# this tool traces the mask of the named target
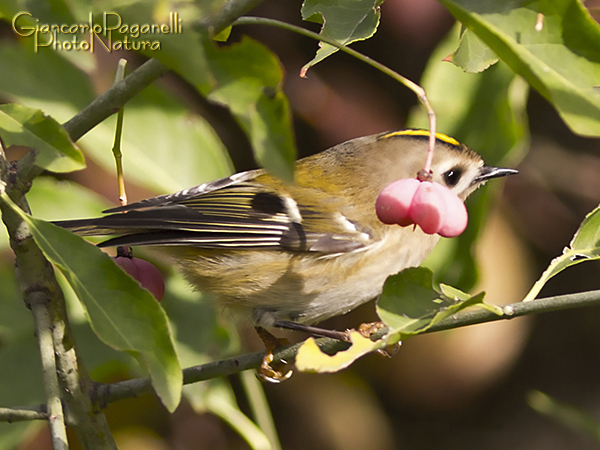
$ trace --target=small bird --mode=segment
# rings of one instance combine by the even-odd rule
[[[55,222],[81,235],[117,235],[99,246],[162,246],[179,264],[187,279],[202,292],[212,294],[218,303],[243,316],[255,326],[301,329],[349,311],[379,295],[387,277],[411,266],[418,266],[434,247],[440,236],[426,234],[419,228],[385,224],[379,221],[375,209],[377,195],[391,182],[405,178],[414,178],[424,164],[428,147],[429,131],[408,129],[352,139],[322,152],[296,161],[294,183],[285,182],[261,169],[244,172],[168,195],[164,195],[104,211],[111,214],[100,218]],[[437,134],[432,167],[433,181],[449,188],[464,201],[475,189],[490,179],[515,174],[517,170],[487,166],[478,154],[448,136]]]

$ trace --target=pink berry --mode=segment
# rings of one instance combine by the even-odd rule
[[[406,226],[413,223],[409,217],[408,213],[415,194],[421,183],[418,179],[412,178],[410,179],[401,179],[390,184],[382,190],[376,201],[376,212],[380,221],[386,224],[398,224],[402,226]]]
[[[462,233],[467,225],[468,217],[465,205],[457,195],[441,184],[426,181],[422,182],[417,179],[403,179],[392,183],[382,190],[377,199],[376,206],[377,217],[384,223],[405,226],[413,224],[419,225],[424,232],[428,234],[437,233],[445,237],[455,237]]]
[[[140,284],[140,286],[146,289],[159,301],[161,301],[165,292],[165,288],[164,281],[161,274],[153,264],[147,261],[138,258],[120,257],[114,258],[115,263],[119,266]]]
[[[409,216],[415,224],[419,225],[424,232],[428,234],[432,234],[437,233],[442,226],[444,222],[446,214],[446,207],[444,195],[438,190],[438,184],[430,182],[421,182],[419,187],[413,198],[409,212]]]
[[[437,233],[444,237],[455,237],[461,234],[466,228],[468,221],[468,214],[464,203],[458,196],[448,189],[442,186],[441,192],[444,197],[446,208],[446,216],[442,226]]]

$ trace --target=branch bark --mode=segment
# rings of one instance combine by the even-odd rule
[[[6,408],[2,407],[0,409],[0,422],[6,422],[10,423],[22,421],[37,420],[48,420],[48,415],[46,405],[39,405],[35,406]]]
[[[600,306],[600,290],[544,298],[528,302],[520,302],[507,305],[502,307],[503,315],[499,315],[487,310],[478,310],[462,312],[449,317],[426,331],[426,333],[435,332],[495,321],[506,320],[529,315],[592,306]],[[229,376],[247,370],[258,368],[263,360],[264,352],[256,352],[184,369],[184,384],[189,384],[219,377]],[[141,395],[153,392],[150,379],[146,377],[133,379],[110,384],[93,383],[93,395],[96,403],[104,407],[113,402],[124,399],[137,397]],[[0,408],[0,421],[8,421],[16,417],[20,420],[34,420],[42,418],[44,407],[39,405],[15,409]],[[332,354],[338,351],[342,351],[349,347],[347,343],[328,338],[319,338],[316,342],[324,352]],[[293,363],[298,350],[302,343],[298,343],[276,349],[274,353],[275,360],[283,360]],[[386,328],[381,328],[373,338],[377,338],[385,334]]]
[[[59,384],[56,375],[56,363],[52,332],[52,322],[48,306],[51,300],[48,296],[38,290],[31,294],[27,300],[32,311],[38,342],[42,365],[42,374],[43,382],[46,394],[46,405],[48,412],[48,417],[51,439],[54,450],[64,450],[68,449],[68,443],[66,431],[65,419],[61,400]]]
[[[544,298],[529,302],[520,302],[507,305],[502,307],[503,315],[499,315],[487,310],[480,309],[458,313],[449,317],[438,324],[428,329],[425,333],[435,332],[495,321],[506,320],[529,315],[590,306],[600,305],[600,290]],[[184,384],[188,384],[231,375],[247,370],[260,367],[264,352],[256,352],[184,369]],[[135,397],[152,391],[150,380],[146,378],[138,378],[111,384],[98,384],[96,389],[97,401],[104,405],[123,399]],[[334,339],[326,338],[319,338],[316,342],[325,353],[333,353],[346,349],[349,344]],[[277,348],[274,354],[275,360],[283,360],[292,363],[295,359],[298,349],[302,343]],[[383,337],[387,330],[383,327],[373,338]]]
[[[92,383],[83,365],[79,363],[74,341],[68,319],[63,295],[57,282],[51,265],[36,245],[26,224],[4,202],[0,202],[3,220],[9,233],[11,245],[16,257],[16,271],[24,301],[33,312],[42,360],[47,401],[47,406],[15,409],[0,408],[0,421],[47,419],[50,424],[54,450],[68,449],[65,421],[76,430],[84,449],[117,449],[102,411],[93,400]],[[77,140],[99,123],[122,108],[125,103],[169,70],[165,65],[151,58],[129,76],[99,97],[64,125],[72,140]],[[25,197],[34,178],[43,171],[35,165],[36,151],[31,151],[17,163],[9,163],[0,147],[0,190],[5,190],[12,201],[25,211],[30,212]],[[229,0],[221,12],[208,23],[202,25],[218,33],[236,18],[263,0]]]
[[[9,233],[11,246],[16,258],[16,275],[25,305],[32,309],[41,353],[44,384],[48,403],[47,408],[53,444],[55,450],[68,448],[66,437],[65,420],[81,436],[86,436],[86,440],[81,438],[83,449],[117,449],[101,409],[92,404],[92,400],[88,394],[91,386],[91,381],[83,365],[77,363],[77,355],[73,337],[68,321],[63,293],[56,280],[52,266],[35,243],[27,224],[3,200],[0,204],[3,221]],[[7,191],[12,201],[25,211],[29,210],[23,191],[17,187],[21,185],[17,178],[15,166],[6,164],[2,182],[13,188]]]

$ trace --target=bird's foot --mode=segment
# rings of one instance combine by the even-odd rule
[[[372,335],[376,333],[383,328],[388,327],[383,322],[379,321],[379,322],[364,323],[359,326],[357,331],[363,336],[370,339]],[[380,355],[385,356],[389,358],[393,357],[398,351],[401,345],[401,341],[387,346],[381,349],[376,350]]]
[[[286,370],[288,363],[283,360],[274,361],[274,350],[282,346],[290,344],[288,340],[284,338],[278,338],[262,327],[256,327],[256,330],[259,336],[265,345],[265,354],[257,374],[258,378],[263,381],[274,383],[279,383],[288,379],[292,376],[293,370]]]

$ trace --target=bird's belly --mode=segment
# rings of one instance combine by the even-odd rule
[[[381,241],[366,249],[335,255],[318,256],[314,254],[270,251],[238,251],[216,257],[207,254],[202,257],[183,258],[183,269],[190,281],[202,290],[212,293],[218,302],[252,321],[254,325],[271,326],[275,320],[285,320],[308,324],[313,324],[338,315],[344,314],[379,295],[387,277],[407,267],[418,266],[437,242],[437,238],[417,232],[421,241],[417,247],[403,245],[403,234],[398,233],[392,238],[398,242]]]
[[[407,267],[418,266],[429,251],[424,255],[420,252],[416,253],[404,247],[398,247],[375,256],[370,252],[347,254],[328,260],[324,259],[322,266],[311,264],[311,270],[303,266],[303,262],[299,262],[297,272],[303,277],[302,291],[285,293],[285,301],[281,301],[277,310],[263,316],[260,311],[255,311],[254,316],[260,316],[263,322],[269,322],[269,315],[275,319],[288,320],[300,323],[314,324],[335,316],[344,314],[380,295],[384,284],[388,276],[395,274]],[[334,264],[339,267],[331,267],[330,264]],[[378,253],[377,248],[372,251]],[[332,276],[333,272],[338,276]]]

